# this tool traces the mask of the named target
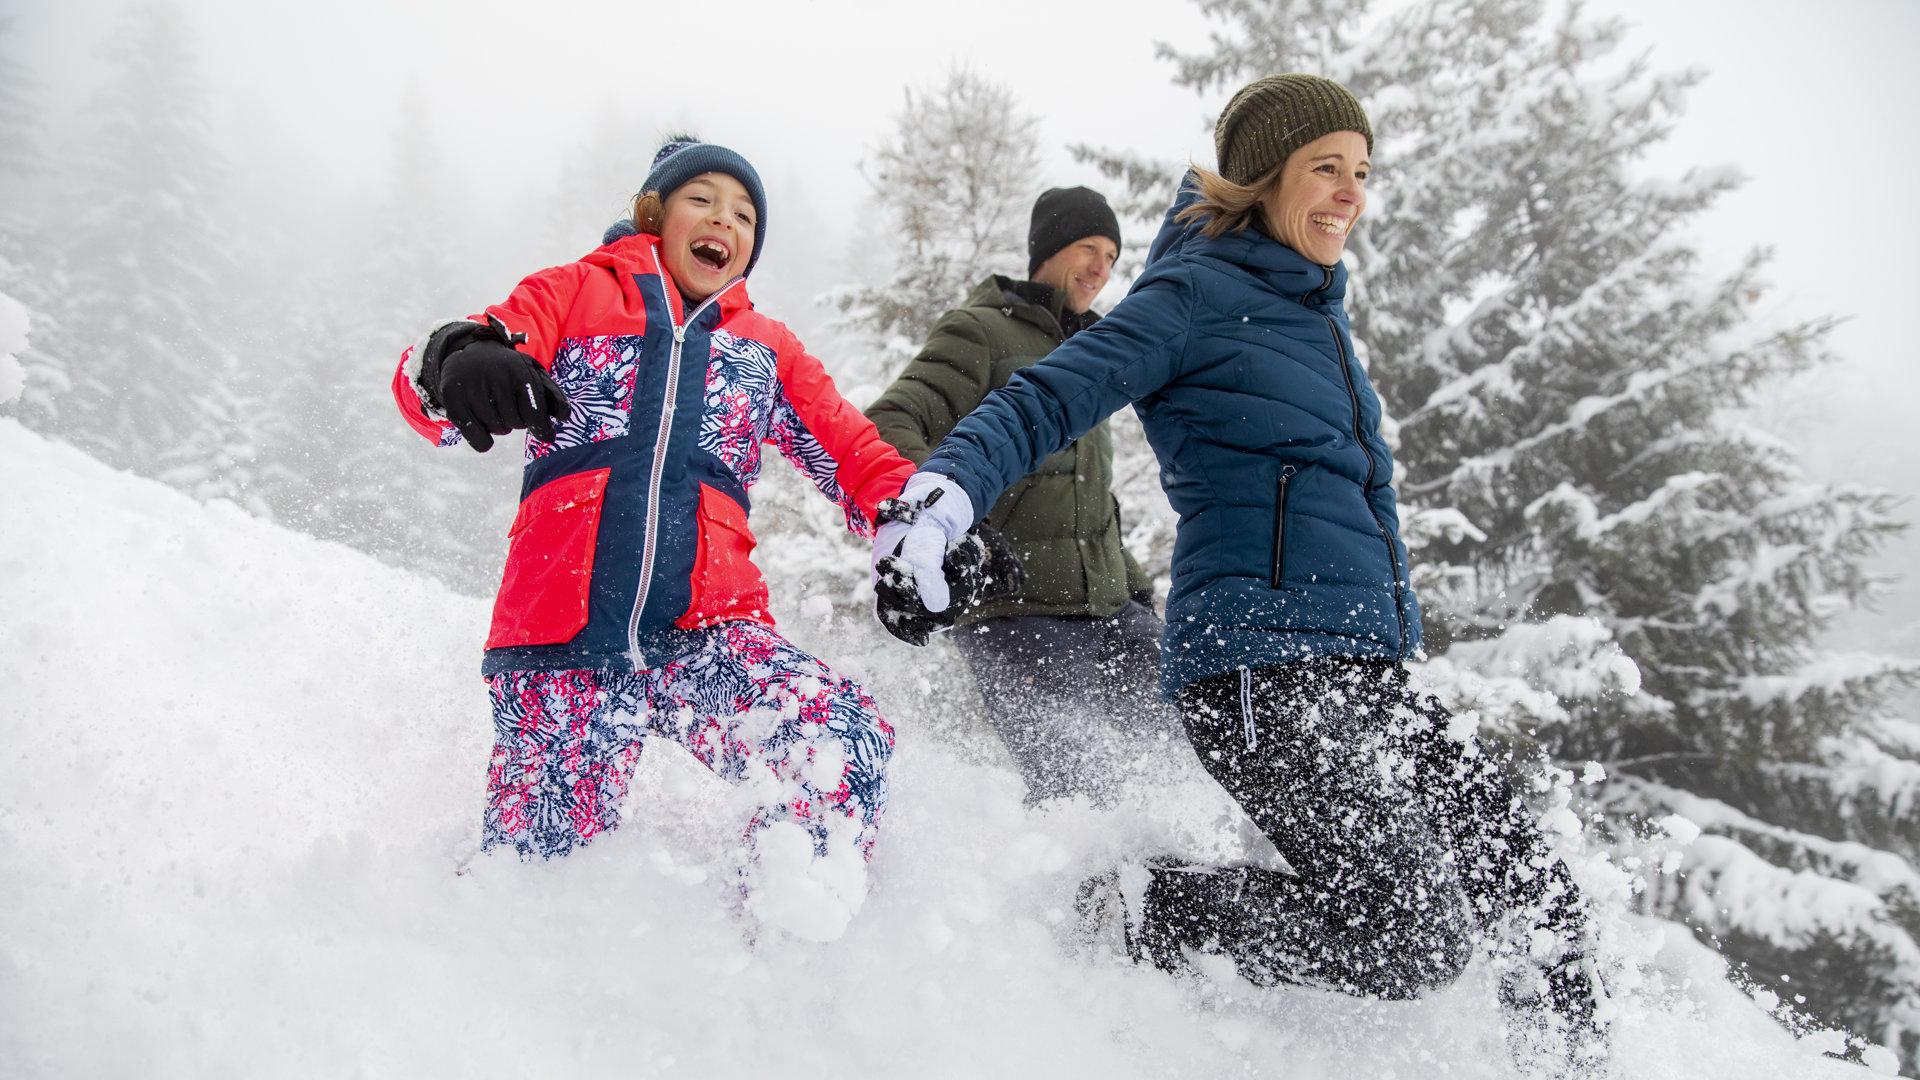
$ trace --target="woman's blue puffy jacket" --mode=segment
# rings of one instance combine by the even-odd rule
[[[1420,617],[1398,528],[1390,450],[1379,434],[1380,401],[1354,356],[1343,300],[1345,265],[1321,266],[1252,228],[1211,240],[1173,218],[1194,197],[1189,183],[1169,211],[1140,280],[1110,314],[993,393],[952,431],[921,468],[956,480],[982,514],[1006,488],[1113,412],[1133,402],[1160,463],[1162,485],[1179,518],[1163,647],[1164,692],[1218,673],[1322,655],[1406,659],[1420,647]]]

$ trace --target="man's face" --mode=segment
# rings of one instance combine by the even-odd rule
[[[1066,292],[1065,309],[1076,314],[1085,313],[1108,281],[1118,254],[1118,246],[1105,236],[1089,236],[1070,244],[1044,261],[1034,273],[1032,280]]]

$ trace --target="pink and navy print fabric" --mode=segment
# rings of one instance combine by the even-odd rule
[[[512,847],[523,859],[562,857],[616,825],[642,748],[651,737],[671,739],[732,784],[770,774],[778,797],[763,802],[742,825],[750,844],[761,827],[785,820],[799,825],[813,837],[816,855],[827,855],[830,844],[850,842],[870,858],[887,800],[886,770],[895,735],[864,690],[758,623],[735,622],[699,633],[697,645],[657,669],[630,674],[585,670],[508,672],[490,678],[496,740],[489,766],[483,848]]]
[[[625,436],[630,430],[638,367],[644,340],[640,335],[611,335],[563,339],[552,364],[552,375],[568,397],[572,409],[568,418],[556,425],[556,439],[549,443],[530,437],[526,441],[526,459],[533,460],[558,450]]]

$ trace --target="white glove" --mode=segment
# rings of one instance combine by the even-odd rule
[[[943,570],[945,556],[975,522],[970,498],[957,482],[940,474],[922,471],[914,473],[897,497],[911,509],[911,520],[890,520],[876,530],[872,561],[874,578],[877,582],[882,558],[896,558],[905,563],[913,576],[918,595],[929,612],[937,613],[949,607],[950,594]]]

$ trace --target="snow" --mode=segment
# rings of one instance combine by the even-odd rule
[[[29,320],[26,307],[11,297],[0,292],[0,406],[19,399],[25,387],[26,378],[24,368],[16,357],[27,348]]]
[[[900,732],[891,809],[873,866],[798,867],[790,895],[768,897],[800,934],[762,929],[753,942],[727,904],[731,791],[673,746],[647,750],[623,827],[561,862],[471,856],[491,727],[476,664],[488,606],[353,552],[117,472],[2,418],[0,422],[0,822],[0,1076],[210,1077],[922,1075],[944,1077],[1510,1077],[1484,964],[1451,989],[1414,1003],[1367,1002],[1307,989],[1255,990],[1225,975],[1178,978],[1073,951],[1064,929],[1076,883],[1127,858],[1176,849],[1219,858],[1247,847],[1229,803],[1193,770],[1161,770],[1133,803],[1025,809],[1012,775],[930,735],[900,677],[874,683]],[[1861,1069],[1820,1057],[1821,1037],[1797,1040],[1724,980],[1724,963],[1675,927],[1626,914],[1627,875],[1584,856],[1577,873],[1594,882],[1616,958],[1620,1075],[1638,1078],[1863,1076]],[[915,654],[892,646],[883,654],[829,659],[873,671],[906,667]],[[856,876],[868,879],[864,904],[845,903]]]
[[[1896,672],[1914,670],[1917,662],[1892,656],[1857,652],[1835,652],[1824,654],[1791,673],[1767,676],[1748,676],[1734,681],[1735,694],[1754,707],[1796,702],[1814,694],[1842,694],[1852,684]]]
[[[1896,895],[1920,895],[1920,873],[1903,857],[1856,842],[1832,840],[1758,820],[1725,803],[1652,782],[1636,780],[1626,782],[1644,791],[1652,802],[1674,808],[1675,814],[1661,822],[1671,836],[1700,850],[1700,832],[1708,830],[1765,839],[1797,849],[1796,863],[1814,863],[1817,869],[1844,880],[1828,882],[1842,899],[1836,906],[1854,906],[1857,902],[1876,903],[1880,897]],[[1849,890],[1856,887],[1867,895],[1865,900],[1857,901]],[[1763,866],[1783,875],[1794,873],[1761,861]],[[1742,849],[1743,858],[1757,857]],[[1721,897],[1712,903],[1724,904],[1727,898]]]
[[[1441,695],[1453,709],[1473,702],[1495,714],[1510,712],[1531,717],[1538,723],[1563,723],[1569,718],[1562,702],[1636,695],[1642,682],[1638,666],[1622,651],[1605,622],[1589,616],[1555,615],[1543,621],[1511,624],[1499,637],[1453,643],[1447,654],[1428,663],[1438,685],[1458,688]]]

